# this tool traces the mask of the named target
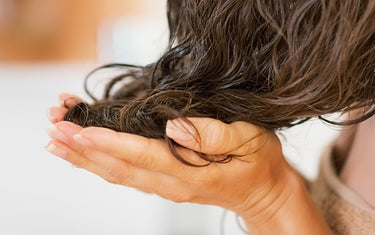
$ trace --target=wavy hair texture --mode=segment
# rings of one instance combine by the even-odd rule
[[[192,164],[183,160],[175,151],[176,143],[165,136],[165,127],[167,120],[179,117],[208,117],[218,119],[226,123],[237,121],[246,121],[270,130],[290,127],[310,118],[336,112],[344,112],[361,108],[364,114],[358,118],[341,123],[321,119],[334,124],[354,124],[371,117],[375,112],[374,104],[375,92],[375,0],[282,0],[278,1],[264,0],[168,0],[168,19],[170,31],[169,45],[164,55],[155,63],[142,67],[114,64],[102,67],[127,67],[126,72],[112,79],[107,85],[104,96],[98,100],[89,93],[94,100],[93,104],[81,103],[70,109],[64,119],[85,126],[97,126],[110,128],[117,131],[139,134],[151,138],[165,139],[175,156],[186,164]],[[199,154],[209,162],[227,162],[232,156],[217,158]],[[127,84],[114,91],[114,85],[127,78]]]

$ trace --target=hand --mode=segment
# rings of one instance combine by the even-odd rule
[[[242,155],[234,158],[230,162],[225,164],[213,163],[205,167],[192,167],[182,164],[172,155],[164,141],[126,133],[119,133],[108,129],[95,127],[83,128],[72,123],[62,121],[67,109],[62,107],[52,107],[49,112],[50,119],[55,125],[48,129],[48,133],[52,139],[46,149],[52,153],[113,183],[136,188],[145,192],[154,193],[164,198],[177,202],[191,202],[216,205],[229,209],[246,218],[250,218],[258,224],[266,221],[275,213],[288,198],[291,192],[290,188],[292,171],[283,157],[279,140],[275,134],[245,122],[236,122],[229,124],[225,124],[217,120],[206,118],[189,118],[196,128],[198,134],[193,130],[186,132],[190,128],[180,119],[168,121],[166,133],[171,138],[186,148],[178,147],[177,151],[185,160],[197,164],[207,163],[197,156],[193,150],[212,155],[226,154],[231,155]],[[67,98],[66,93],[60,96],[60,101]],[[196,137],[199,133],[201,142],[197,144]],[[67,104],[68,107],[75,104]]]
[[[47,118],[48,118],[50,122],[54,124],[58,122],[63,121],[65,114],[69,111],[67,110],[82,101],[80,98],[72,94],[67,93],[63,93],[58,96],[58,101],[60,105],[61,106],[56,106],[52,107],[47,110]]]

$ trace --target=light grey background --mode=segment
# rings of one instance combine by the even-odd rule
[[[212,206],[205,206],[189,204],[175,204],[151,195],[144,194],[133,189],[108,184],[98,177],[80,169],[74,168],[64,161],[53,156],[42,148],[50,141],[44,131],[49,125],[45,114],[48,107],[57,104],[57,94],[64,91],[75,93],[84,97],[82,84],[84,76],[95,66],[105,62],[114,61],[143,64],[152,61],[161,54],[167,35],[164,13],[164,0],[152,1],[155,6],[155,14],[146,19],[122,19],[115,25],[103,25],[99,38],[99,47],[100,55],[99,62],[91,63],[80,62],[69,64],[0,65],[0,234],[9,235],[78,235],[83,234],[98,235],[103,234],[126,235],[215,235],[220,233],[222,209]],[[302,170],[305,175],[312,179],[316,174],[318,158],[324,146],[328,144],[337,133],[335,129],[315,120],[281,133],[285,154],[293,165]],[[235,235],[242,234],[236,224],[234,213],[228,213],[225,222],[225,234]]]

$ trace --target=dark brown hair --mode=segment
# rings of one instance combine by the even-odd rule
[[[260,126],[270,131],[292,126],[309,118],[336,112],[344,112],[360,108],[364,110],[362,116],[344,123],[328,122],[336,124],[351,124],[360,122],[372,116],[375,112],[374,104],[375,92],[375,1],[367,0],[282,0],[278,1],[264,0],[168,0],[168,17],[170,32],[169,46],[166,52],[156,63],[143,67],[114,64],[101,68],[125,66],[127,71],[108,82],[103,99],[98,100],[91,95],[95,102],[93,104],[81,103],[69,110],[64,118],[83,126],[98,126],[110,128],[118,131],[139,134],[151,138],[166,139],[173,150],[175,143],[165,136],[165,126],[168,119],[179,117],[208,117],[221,120],[226,123],[237,121],[246,121]],[[113,92],[113,86],[123,79],[128,79],[126,84]]]

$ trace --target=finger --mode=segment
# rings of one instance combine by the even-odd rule
[[[163,174],[135,167],[128,163],[120,159],[111,156],[102,152],[91,152],[90,157],[88,158],[70,148],[65,144],[56,140],[52,140],[46,148],[49,152],[66,160],[76,166],[87,170],[97,175],[111,183],[122,185],[135,188],[148,193],[154,193],[164,198],[178,202],[188,201],[192,199],[187,197],[187,195],[191,195],[185,183],[174,178]]]
[[[182,164],[173,156],[168,147],[162,140],[152,139],[137,135],[126,133],[120,133],[106,128],[91,127],[83,129],[78,134],[73,137],[75,141],[83,146],[96,151],[100,151],[121,159],[125,160],[138,167],[149,169],[165,173],[168,172],[173,174],[174,171],[180,171],[186,166]]]
[[[88,159],[84,157],[80,156],[70,149],[67,145],[60,141],[56,140],[51,140],[47,146],[45,148],[46,150],[54,155],[63,159],[71,163],[75,166],[79,168],[81,168],[93,173],[101,177],[107,181],[112,182],[114,181],[114,178],[111,176],[102,168],[95,163]]]
[[[163,141],[155,139],[151,139],[141,136],[132,134],[116,132],[105,128],[92,127],[85,128],[72,138],[76,141],[84,146],[84,155],[90,157],[95,156],[95,152],[102,152],[114,157],[125,161],[136,167],[160,173],[182,181],[188,184],[196,184],[201,185],[207,183],[219,182],[223,174],[219,170],[212,165],[205,167],[192,167],[182,163],[173,156],[168,146]],[[177,146],[176,151],[186,161],[193,164],[202,166],[207,165],[208,162],[199,157],[194,151]],[[104,165],[107,162],[100,162]],[[98,158],[98,162],[102,158]]]
[[[54,139],[58,139],[63,142],[68,144],[71,148],[80,153],[88,158],[96,152],[102,152],[114,157],[124,160],[137,167],[146,169],[172,176],[182,180],[187,177],[198,181],[204,178],[211,178],[206,176],[211,174],[208,169],[192,167],[186,165],[177,160],[170,151],[167,145],[162,140],[151,139],[132,134],[116,132],[110,129],[95,127],[83,128],[70,122],[63,121],[58,123],[47,130],[48,135]],[[192,150],[177,148],[178,153],[185,159],[200,166],[208,163],[195,155]]]
[[[185,202],[193,202],[206,203],[206,198],[196,196],[196,187],[193,177],[189,178],[185,177],[181,179],[170,175],[147,169],[134,166],[126,161],[119,158],[113,157],[109,154],[93,150],[90,150],[86,152],[89,159],[96,163],[108,171],[111,176],[118,180],[117,184],[123,184],[120,182],[124,181],[129,183],[141,191],[153,193],[161,197],[178,203]],[[201,185],[209,179],[205,179],[206,181],[202,180],[199,185]],[[203,195],[200,189],[199,194]]]
[[[54,155],[59,157],[71,163],[73,166],[84,169],[88,171],[97,175],[105,180],[110,183],[123,185],[124,186],[136,188],[148,193],[150,192],[142,188],[138,185],[136,185],[124,179],[112,174],[104,167],[99,165],[95,162],[81,155],[70,148],[62,142],[57,140],[51,140],[49,144],[44,148],[48,151]]]
[[[47,134],[53,139],[57,139],[67,144],[78,152],[82,152],[88,155],[94,150],[100,152],[106,153],[113,156],[127,161],[138,167],[156,170],[172,168],[176,168],[176,166],[181,165],[171,154],[168,147],[162,140],[150,139],[141,136],[125,133],[119,133],[109,129],[96,127],[82,128],[82,127],[70,122],[63,121],[52,126],[47,129]]]
[[[62,122],[55,123],[57,124],[51,126],[47,129],[47,133],[52,139],[56,139],[67,144],[72,147],[77,146],[81,146],[72,140],[72,136],[73,136],[78,133],[83,129],[82,127],[73,123],[65,121],[62,121]]]
[[[110,154],[99,151],[91,150],[87,150],[84,154],[91,160],[108,171],[109,174],[121,182],[123,181],[128,182],[137,188],[143,191],[152,192],[164,198],[176,200],[179,195],[184,193],[188,191],[188,188],[186,187],[186,183],[176,178],[162,173],[147,169],[143,168],[137,167],[126,161],[122,159],[111,156]]]
[[[59,104],[63,107],[70,108],[83,101],[82,100],[82,99],[75,95],[67,93],[61,93],[58,97]]]
[[[52,107],[47,110],[47,116],[50,122],[55,123],[62,121],[63,121],[64,117],[68,110],[67,108],[62,107],[58,107],[54,106],[56,107]]]
[[[246,155],[258,150],[265,143],[267,135],[267,131],[249,123],[245,122],[234,122],[230,124],[223,123],[219,120],[208,118],[187,118],[192,123],[188,123],[182,119],[176,119],[167,121],[166,132],[167,136],[171,138],[178,143],[187,148],[207,154],[221,154]]]
[[[73,151],[89,159],[108,171],[110,175],[114,175],[118,183],[122,181],[134,184],[138,188],[143,191],[153,192],[162,197],[177,202],[182,202],[187,201],[205,203],[205,198],[196,196],[202,194],[202,188],[206,188],[209,185],[217,185],[222,180],[223,174],[221,166],[210,165],[209,167],[200,168],[187,166],[178,161],[170,152],[167,146],[163,141],[151,139],[136,135],[115,132],[109,129],[93,127],[89,128],[83,128],[72,123],[68,122],[59,122],[51,129],[54,130],[58,129],[60,132],[49,131],[49,135],[53,138],[64,140]],[[178,152],[185,157],[191,154],[192,158],[196,157],[191,150],[177,148]],[[148,144],[149,141],[155,144]],[[82,143],[88,141],[90,143]]]

